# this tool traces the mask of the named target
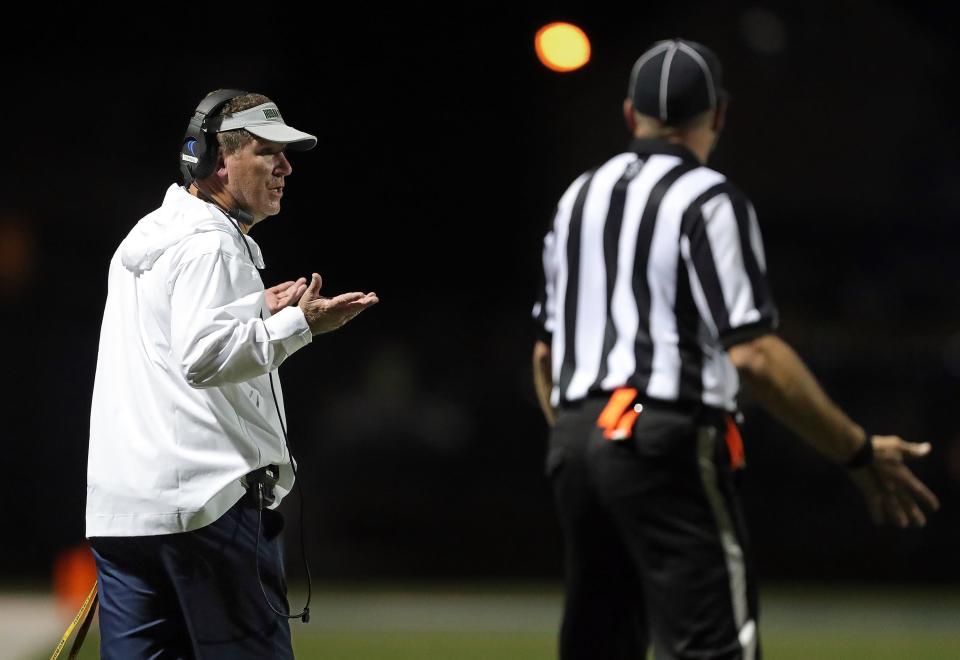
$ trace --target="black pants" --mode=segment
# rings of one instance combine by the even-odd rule
[[[551,437],[547,463],[565,543],[566,600],[560,638],[561,660],[642,660],[651,641],[657,659],[750,660],[760,657],[757,633],[757,598],[741,508],[738,501],[721,417],[706,422],[702,417],[648,406],[637,420],[632,440],[606,441],[595,423],[607,399],[588,399],[577,407],[561,410]]]
[[[100,599],[101,658],[105,660],[206,660],[211,659],[238,660],[293,659],[289,623],[269,609],[257,578],[255,560],[258,511],[245,497],[214,523],[191,532],[143,537],[98,537],[89,539],[97,564]],[[286,612],[288,608],[282,562],[281,532],[284,518],[276,511],[264,510],[259,548],[260,571],[267,596],[278,610]]]

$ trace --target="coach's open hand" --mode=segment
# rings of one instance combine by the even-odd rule
[[[896,436],[872,436],[874,460],[865,467],[853,471],[850,475],[854,482],[861,490],[867,502],[873,520],[878,524],[888,522],[905,528],[911,525],[921,527],[926,524],[926,518],[919,503],[932,510],[939,509],[939,500],[913,473],[904,463],[906,458],[919,458],[929,453],[931,445],[907,442]]]
[[[275,314],[287,306],[291,306],[295,304],[307,289],[307,279],[301,277],[295,282],[289,281],[276,285],[265,290],[266,303],[271,314]]]
[[[341,327],[365,309],[379,302],[377,295],[373,292],[367,293],[355,292],[347,293],[331,298],[322,297],[318,294],[322,284],[322,280],[319,274],[313,272],[310,284],[299,300],[299,304],[314,335],[331,331]]]

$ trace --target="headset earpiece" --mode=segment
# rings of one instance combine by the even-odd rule
[[[216,168],[219,143],[215,136],[220,123],[211,120],[211,116],[225,104],[234,98],[248,93],[244,91],[235,89],[224,89],[209,95],[203,99],[197,107],[189,123],[181,144],[180,157],[180,183],[186,187],[196,179],[201,179],[211,175]]]
[[[201,133],[199,137],[193,140],[187,145],[191,150],[197,154],[198,161],[193,168],[193,179],[204,179],[213,173],[216,168],[217,150],[219,143],[214,134]]]

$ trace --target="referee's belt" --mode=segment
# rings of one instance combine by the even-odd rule
[[[610,441],[623,441],[632,438],[636,423],[645,410],[664,410],[689,415],[699,424],[720,426],[725,429],[724,436],[730,457],[731,465],[735,470],[745,466],[745,455],[742,437],[733,414],[725,410],[694,402],[670,401],[639,396],[636,388],[622,387],[613,391],[597,420],[597,427],[603,429],[604,438]]]
[[[279,479],[279,466],[271,464],[250,472],[241,478],[241,482],[247,491],[247,495],[255,506],[259,509],[267,508],[275,503],[276,499],[275,487]]]

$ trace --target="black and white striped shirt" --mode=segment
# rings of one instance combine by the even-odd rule
[[[759,226],[751,202],[720,174],[702,165],[687,148],[657,140],[635,140],[629,150],[577,178],[562,197],[543,249],[544,287],[532,313],[551,348],[553,381],[552,404],[559,405],[623,386],[635,387],[648,398],[734,409],[739,380],[725,349],[775,329],[778,315],[765,277],[766,265]]]

